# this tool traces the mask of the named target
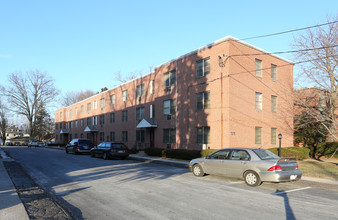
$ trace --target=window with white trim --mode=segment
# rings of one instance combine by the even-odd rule
[[[262,109],[262,100],[263,96],[262,98],[262,93],[256,92],[255,95],[255,109],[259,111],[263,110]]]
[[[210,74],[210,58],[205,58],[207,59],[203,59],[196,62],[196,77],[199,78],[207,75]]]
[[[255,60],[255,75],[258,77],[262,77],[262,60],[256,59]]]

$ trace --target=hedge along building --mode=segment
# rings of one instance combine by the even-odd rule
[[[208,148],[215,149],[229,147],[256,147],[269,148],[278,146],[278,133],[283,135],[282,146],[293,146],[293,64],[289,61],[232,37],[228,36],[156,67],[153,72],[77,103],[60,109],[55,112],[56,135],[55,139],[57,143],[66,143],[73,138],[91,138],[95,144],[104,141],[124,142],[129,148],[135,147],[142,148],[150,147],[180,149],[203,149]]]

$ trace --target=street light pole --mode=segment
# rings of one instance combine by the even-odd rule
[[[278,135],[279,143],[278,156],[281,157],[281,145],[282,135],[280,132]]]

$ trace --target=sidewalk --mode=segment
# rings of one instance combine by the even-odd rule
[[[12,161],[12,159],[6,156],[5,152],[0,147],[0,219],[13,220],[29,220],[29,218],[23,204],[19,197],[13,184],[3,164],[3,161]]]

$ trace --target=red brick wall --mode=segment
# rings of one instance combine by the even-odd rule
[[[224,147],[260,147],[267,148],[276,146],[271,145],[271,128],[277,128],[277,133],[283,133],[282,146],[293,146],[293,115],[292,111],[293,105],[292,94],[293,86],[293,66],[284,60],[270,55],[242,55],[246,54],[259,54],[263,52],[251,46],[228,39],[218,44],[210,45],[175,60],[159,66],[153,73],[97,95],[65,108],[56,111],[56,124],[60,123],[59,112],[63,112],[63,121],[68,121],[84,119],[84,127],[72,128],[70,133],[80,135],[83,131],[87,124],[86,117],[98,116],[98,128],[105,133],[105,140],[111,131],[115,131],[115,141],[122,141],[122,131],[128,131],[128,147],[132,148],[136,142],[136,125],[140,122],[136,120],[136,107],[145,106],[145,117],[149,119],[149,108],[152,103],[155,109],[155,120],[159,126],[155,130],[155,147],[167,147],[163,142],[163,128],[176,128],[176,144],[172,144],[172,148],[192,149],[201,149],[202,145],[196,144],[196,127],[210,126],[210,142],[207,147],[218,149]],[[210,91],[210,109],[196,111],[196,94],[204,91]],[[210,74],[204,77],[196,78],[196,61],[210,57]],[[177,98],[177,112],[168,121],[167,116],[163,115],[163,101]],[[163,74],[176,69],[176,85],[171,85],[171,92],[164,91]],[[263,111],[255,111],[255,92],[261,92],[263,96]],[[263,78],[255,77],[255,58],[262,60],[263,70]],[[260,146],[255,145],[255,126],[261,126],[263,130],[262,138],[263,142]],[[145,93],[140,103],[135,97],[136,85],[145,84]],[[277,65],[277,82],[271,81],[270,68],[271,64]],[[277,113],[271,113],[271,95],[277,96]],[[128,102],[122,102],[122,91],[128,89]],[[128,122],[122,122],[122,110],[128,110]],[[221,69],[219,65],[219,57],[224,55],[223,59],[225,65],[222,69],[223,76],[221,78]],[[101,128],[99,121],[99,114],[105,114],[105,124]],[[154,79],[155,92],[150,95],[149,84]],[[110,94],[115,94],[116,104],[110,105]],[[115,123],[110,124],[110,112],[115,112]],[[73,118],[66,118],[66,112],[73,108]],[[100,109],[100,100],[103,96],[105,100],[105,109]],[[149,144],[149,134],[146,130],[145,142]],[[88,102],[92,102],[89,114],[86,109]],[[92,104],[95,99],[98,106],[95,111]],[[223,100],[221,96],[221,83],[223,87]],[[84,112],[81,114],[81,105],[84,105]],[[78,108],[78,115],[75,116],[75,108]],[[221,125],[222,113],[223,111],[223,128]],[[58,137],[60,131],[56,130]]]

